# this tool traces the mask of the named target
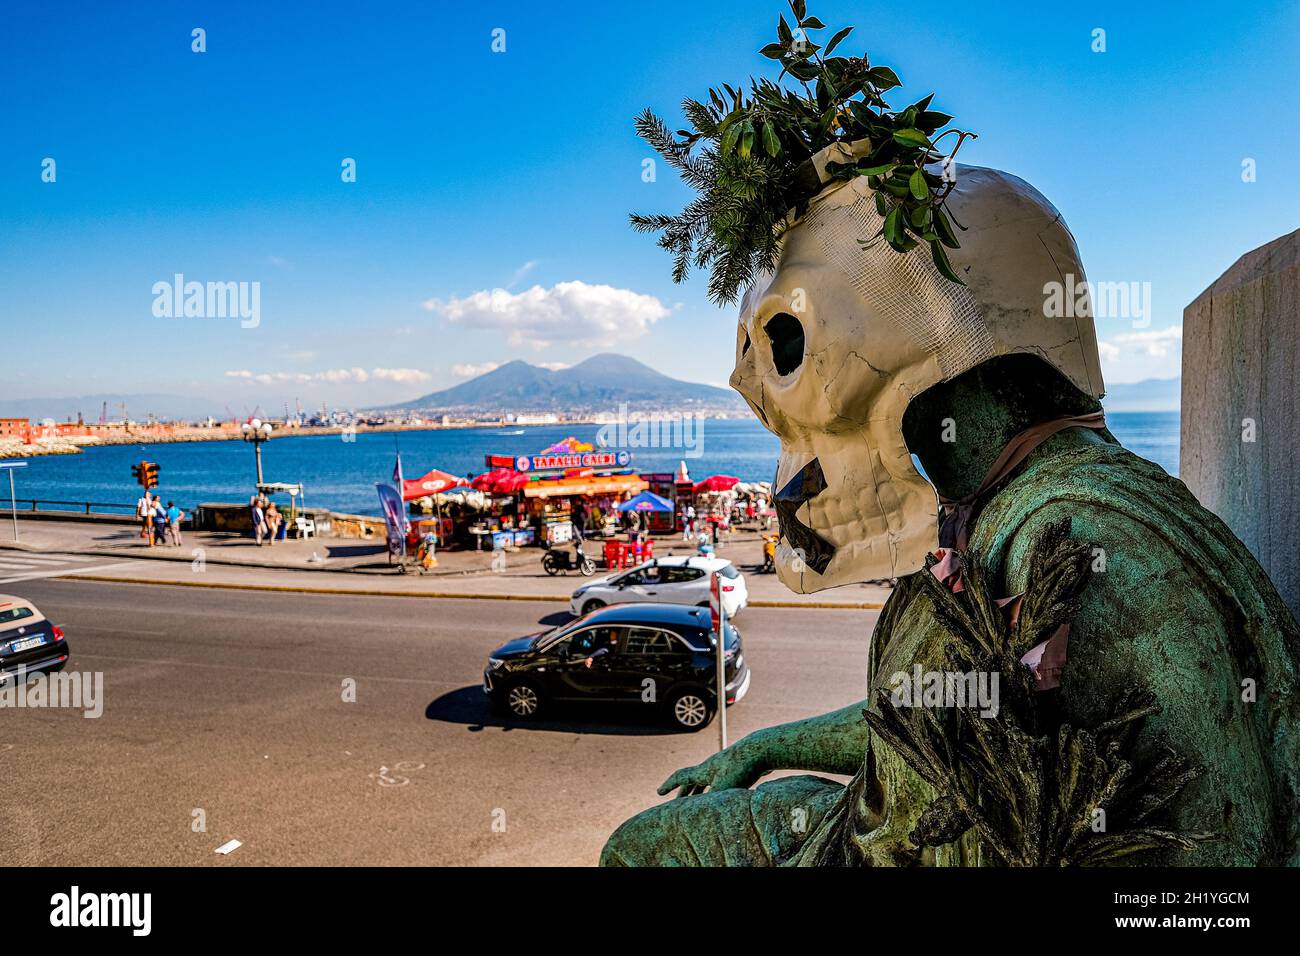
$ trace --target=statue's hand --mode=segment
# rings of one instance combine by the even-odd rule
[[[749,788],[767,772],[761,745],[751,736],[743,739],[722,751],[714,754],[698,765],[677,770],[658,788],[658,795],[665,796],[677,788],[681,791],[676,796],[683,797],[703,793],[706,789],[719,790],[735,788]]]

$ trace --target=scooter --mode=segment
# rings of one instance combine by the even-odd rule
[[[574,553],[553,549],[548,545],[542,560],[543,569],[550,575],[575,570],[587,578],[595,574],[596,566],[595,561],[581,550],[580,545],[575,544]]]

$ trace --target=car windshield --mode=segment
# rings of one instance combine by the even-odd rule
[[[30,608],[21,606],[14,606],[12,607],[0,608],[0,626],[4,626],[19,620],[33,617],[33,613]]]
[[[739,577],[739,572],[733,564],[729,563],[718,569],[717,573],[726,578],[731,579]]]

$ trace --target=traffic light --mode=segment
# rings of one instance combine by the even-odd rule
[[[158,481],[159,466],[155,463],[143,461],[130,467],[135,482],[147,490],[157,487]]]

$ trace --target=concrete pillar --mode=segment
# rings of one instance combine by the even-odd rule
[[[1182,373],[1180,477],[1203,505],[1222,518],[1255,555],[1294,614],[1300,617],[1300,233],[1300,229],[1247,253],[1184,310]]]

